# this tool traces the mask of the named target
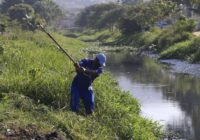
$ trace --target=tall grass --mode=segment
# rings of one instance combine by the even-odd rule
[[[103,30],[98,32],[94,32],[90,31],[89,33],[84,33],[81,35],[80,35],[79,39],[86,42],[99,42],[104,45],[104,44],[106,45],[111,44],[115,44],[115,43],[117,39],[121,34],[119,31],[116,31],[112,32],[108,30]]]
[[[160,58],[171,59],[171,58],[176,59],[180,59],[187,60],[191,62],[199,62],[200,60],[199,53],[200,55],[200,38],[198,37],[193,37],[191,40],[185,41],[178,43],[175,44],[171,46],[167,49],[161,52],[160,57]]]
[[[167,49],[163,51],[160,55],[160,58],[166,58],[170,59],[168,58],[181,59],[186,59],[188,58],[190,54],[189,50],[190,50],[191,41],[186,41],[178,43],[174,45],[173,45]]]
[[[7,36],[1,36],[0,41],[3,45],[3,52],[0,56],[1,60],[0,88],[1,94],[0,114],[5,114],[0,116],[0,121],[4,126],[9,127],[9,124],[14,124],[18,126],[22,126],[33,125],[37,127],[39,131],[51,131],[55,130],[60,131],[67,139],[93,140],[131,139],[140,140],[157,140],[161,135],[160,129],[157,124],[145,119],[140,116],[140,107],[138,102],[127,93],[120,90],[115,80],[107,73],[96,80],[94,86],[96,107],[94,115],[87,117],[70,112],[68,107],[70,92],[70,85],[75,74],[73,64],[62,54],[55,48],[51,40],[41,32],[24,32],[20,31],[16,33],[14,32]],[[79,59],[87,55],[80,51],[83,48],[88,45],[76,39],[66,38],[58,34],[54,33],[55,38],[75,57]],[[8,109],[9,111],[8,115],[5,115]],[[83,107],[80,113],[84,112]]]

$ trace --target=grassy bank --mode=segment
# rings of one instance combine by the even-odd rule
[[[0,117],[0,136],[1,138],[5,137],[5,132],[14,127],[29,128],[35,128],[40,133],[44,133],[56,131],[66,139],[87,140],[111,140],[117,139],[154,140],[159,139],[161,133],[157,124],[145,119],[140,116],[140,107],[137,101],[129,94],[120,90],[115,80],[112,79],[108,73],[106,73],[94,82],[96,110],[93,116],[85,117],[82,115],[77,115],[69,111],[69,107],[70,85],[75,74],[73,64],[53,46],[52,42],[43,32],[24,32],[17,30],[18,31],[13,31],[0,37],[0,45],[1,51],[0,58],[0,113],[2,114]],[[54,33],[55,38],[75,57],[79,59],[87,55],[80,51],[88,45],[78,40],[64,37],[58,34]],[[84,113],[83,107],[80,114]]]
[[[79,39],[85,42],[99,42],[103,45],[112,45],[116,44],[117,38],[122,34],[118,31],[112,32],[108,30],[95,31],[91,31],[89,30],[84,32],[79,36],[78,40]]]

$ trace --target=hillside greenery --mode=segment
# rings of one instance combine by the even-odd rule
[[[195,37],[192,33],[195,29],[196,25],[195,21],[190,19],[182,19],[178,21],[173,25],[166,27],[168,28],[161,29],[157,27],[153,28],[148,31],[136,33],[131,35],[123,35],[122,33],[118,32],[111,32],[108,30],[102,30],[104,31],[94,33],[92,32],[88,34],[84,34],[79,37],[82,41],[91,42],[95,41],[95,42],[99,41],[101,45],[108,45],[113,47],[118,46],[131,46],[135,48],[137,48],[139,53],[142,51],[149,51],[160,54],[160,58],[163,59],[180,59],[195,63],[200,62],[199,51],[200,53],[199,43],[200,37]]]
[[[121,5],[117,5],[116,8],[110,11],[106,11],[106,14],[99,15],[98,23],[104,22],[101,27],[97,26],[82,26],[86,31],[90,29],[90,32],[85,32],[78,38],[84,41],[91,42],[93,41],[100,42],[101,45],[120,46],[132,46],[138,49],[139,53],[143,51],[149,51],[160,54],[160,58],[164,59],[183,59],[192,62],[199,62],[200,58],[199,53],[198,41],[199,37],[195,37],[192,33],[196,30],[197,22],[193,19],[184,16],[181,11],[180,4],[188,7],[192,5],[198,10],[198,1],[188,1],[158,0],[154,0],[149,2],[136,4]],[[88,14],[84,14],[86,17],[91,18],[88,16],[92,11],[88,11]],[[119,15],[117,18],[113,15]],[[107,18],[111,20],[103,20]],[[104,11],[103,7],[101,10]],[[113,12],[116,10],[118,12]],[[108,17],[113,17],[113,19]]]
[[[113,3],[96,5],[85,8],[80,14],[77,19],[77,25],[83,28],[87,28],[97,30],[108,28],[112,30],[110,31],[114,31],[114,29],[119,30],[125,35],[129,34],[133,34],[137,32],[139,32],[150,29],[158,20],[161,20],[168,16],[175,9],[175,5],[169,0],[153,0],[153,1],[145,3],[134,4],[126,5],[121,5]]]
[[[162,136],[159,125],[140,116],[140,107],[136,99],[133,98],[129,93],[121,91],[118,86],[116,81],[111,78],[110,74],[106,73],[95,81],[94,85],[95,93],[95,97],[96,108],[95,113],[91,116],[85,118],[83,107],[82,108],[79,115],[71,112],[68,107],[70,94],[70,86],[75,73],[73,65],[54,45],[50,39],[43,33],[38,31],[33,32],[27,31],[23,31],[19,28],[13,28],[4,35],[0,36],[0,58],[0,74],[0,91],[1,99],[0,109],[1,115],[0,120],[1,122],[0,137],[4,137],[5,131],[14,127],[18,127],[25,128],[34,127],[38,132],[43,133],[57,131],[67,139],[78,139],[83,140],[92,139],[99,140],[116,139],[155,140]],[[88,45],[78,40],[64,37],[54,32],[53,35],[77,60],[88,55],[80,51],[84,48],[88,47]]]
[[[114,81],[108,72],[106,72],[94,82],[95,97],[95,114],[85,117],[83,106],[79,114],[72,113],[69,109],[70,87],[73,78],[76,74],[72,63],[59,51],[48,37],[44,33],[39,31],[24,23],[24,15],[28,15],[32,17],[30,23],[35,24],[39,21],[50,23],[56,18],[63,15],[61,11],[56,4],[48,0],[43,1],[37,0],[18,0],[14,1],[8,0],[4,0],[1,5],[0,38],[0,102],[0,111],[2,115],[0,117],[0,138],[5,138],[5,132],[14,127],[29,128],[33,127],[40,133],[46,133],[56,131],[67,139],[71,139],[86,140],[90,139],[101,140],[129,139],[140,140],[159,140],[162,136],[161,127],[155,122],[141,117],[139,102],[127,92],[122,91],[115,80]],[[129,5],[129,1],[124,1],[125,5],[116,4],[112,3],[108,4],[95,5],[88,7],[80,13],[77,20],[77,24],[82,27],[84,32],[82,34],[78,33],[77,39],[69,38],[55,32],[52,33],[64,48],[78,60],[88,56],[82,50],[91,46],[84,42],[97,42],[98,44],[114,46],[133,46],[139,50],[156,52],[160,54],[160,58],[168,58],[184,59],[193,62],[200,62],[200,38],[192,35],[196,25],[194,20],[185,18],[179,15],[174,20],[170,19],[177,10],[176,4],[170,0],[155,0],[145,3],[139,2],[135,5]],[[166,28],[160,28],[156,26],[157,22],[167,19],[168,25]]]
[[[36,0],[3,0],[1,4],[0,5],[0,10],[2,14],[7,15],[10,19],[11,20],[17,20],[20,24],[25,23],[22,21],[26,16],[27,15],[33,19],[34,20],[43,20],[49,24],[51,24],[58,19],[64,15],[58,5],[51,0],[42,0],[44,1]]]

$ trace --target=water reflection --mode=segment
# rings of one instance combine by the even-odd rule
[[[120,86],[125,90],[129,90],[133,96],[140,100],[141,106],[143,116],[158,121],[165,126],[166,131],[172,131],[177,133],[183,138],[190,140],[200,140],[200,119],[198,118],[200,115],[200,79],[192,77],[188,75],[179,74],[171,72],[167,66],[163,64],[157,62],[147,57],[142,58],[137,56],[132,55],[128,53],[107,54],[108,58],[107,66],[109,71],[115,76],[118,81]]]

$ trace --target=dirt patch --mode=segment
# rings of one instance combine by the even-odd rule
[[[66,139],[57,132],[50,132],[46,134],[42,134],[38,133],[35,127],[19,128],[21,127],[16,128],[12,127],[13,128],[6,129],[3,134],[0,138],[0,140],[64,140]]]
[[[196,36],[200,36],[200,31],[196,32],[191,33]]]

